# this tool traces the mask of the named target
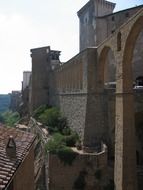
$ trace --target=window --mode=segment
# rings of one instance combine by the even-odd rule
[[[126,14],[125,12],[125,17],[129,17],[129,12],[127,12]]]
[[[115,31],[116,30],[112,30],[111,33],[114,33]]]
[[[119,32],[117,36],[117,51],[120,51],[121,49],[121,32]]]
[[[113,20],[111,21],[115,21],[115,17],[113,15],[111,19]]]

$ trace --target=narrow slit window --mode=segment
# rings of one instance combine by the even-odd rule
[[[117,36],[117,51],[120,51],[121,49],[121,32],[119,32]]]

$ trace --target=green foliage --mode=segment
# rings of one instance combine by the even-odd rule
[[[62,146],[74,147],[79,138],[79,137],[76,132],[71,131],[71,134],[67,135],[66,136],[60,133],[54,133],[52,137],[48,142],[46,146],[47,146],[47,147],[50,152],[54,152],[52,151],[55,150],[59,147],[60,148]]]
[[[45,110],[49,108],[50,107],[46,105],[42,105],[39,107],[35,110],[34,109],[33,116],[35,119],[38,119],[41,114],[44,113]]]
[[[71,130],[70,134],[65,136],[64,137],[64,138],[66,145],[72,147],[76,145],[76,143],[79,139],[79,137],[77,133]]]
[[[63,164],[67,164],[71,165],[77,154],[78,153],[73,152],[73,150],[69,147],[66,146],[65,136],[64,136],[61,134],[57,133],[53,135],[51,139],[50,139],[46,145],[46,150],[53,154],[54,154],[58,155],[59,159],[63,162],[65,163]]]
[[[65,166],[67,163],[68,165],[72,165],[73,162],[77,155],[77,153],[75,152],[70,148],[66,146],[64,146],[60,149],[59,150],[57,153],[58,156],[61,161],[64,162]]]
[[[67,126],[62,130],[62,134],[65,135],[70,135],[71,133],[71,129]]]
[[[39,115],[39,120],[43,123],[50,126],[55,126],[56,125],[58,120],[60,116],[60,113],[58,109],[54,107],[53,108],[45,109],[45,111]]]
[[[64,130],[67,126],[67,119],[61,115],[61,113],[58,108],[54,107],[50,108],[46,106],[41,106],[37,109],[36,109],[33,115],[35,118],[47,126],[48,126],[48,128],[49,132],[53,133],[57,132],[61,132],[62,134],[63,128]]]
[[[46,150],[47,150],[52,153],[57,153],[59,150],[63,148],[63,146],[67,146],[66,145],[63,139],[63,135],[62,135],[58,133],[57,133],[53,135],[46,145]]]
[[[74,183],[74,189],[79,190],[84,190],[86,185],[85,177],[87,174],[88,173],[84,170],[80,172],[78,177],[77,178]]]
[[[1,115],[3,120],[3,123],[7,124],[6,125],[11,127],[15,125],[14,124],[20,119],[20,116],[18,112],[6,111],[8,112],[5,112]]]
[[[67,123],[67,119],[64,117],[62,115],[58,108],[54,107],[50,108],[45,107],[47,106],[41,106],[43,107],[39,107],[34,113],[35,118],[36,118],[41,122],[47,126],[49,131],[52,135],[51,139],[48,142],[45,146],[46,150],[53,154],[54,154],[58,155],[59,159],[65,163],[71,165],[77,154],[78,153],[73,152],[73,150],[69,147],[71,146],[75,146],[76,143],[79,138],[78,135],[69,128]]]

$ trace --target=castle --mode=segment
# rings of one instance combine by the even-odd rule
[[[143,5],[113,13],[115,4],[104,0],[90,0],[87,4],[78,11],[78,15],[80,22],[80,53],[65,63],[61,63],[59,59],[60,51],[51,50],[50,46],[33,49],[31,50],[32,66],[32,73],[31,78],[29,77],[30,85],[23,86],[23,105],[30,114],[41,105],[46,104],[59,107],[60,109],[68,119],[69,125],[77,131],[81,137],[84,150],[90,152],[97,151],[100,146],[101,142],[106,143],[108,148],[109,160],[115,162],[114,171],[114,181],[116,190],[137,190],[137,170],[136,163],[140,169],[143,162],[143,143],[142,139],[143,131],[142,127],[143,121],[142,117],[143,111],[143,50]],[[135,130],[135,123],[136,125],[136,133]]]

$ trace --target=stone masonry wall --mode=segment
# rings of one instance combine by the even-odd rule
[[[97,189],[96,190],[102,189],[106,186],[108,182],[107,173],[107,152],[102,152],[98,154],[81,154],[79,153],[76,157],[74,161],[73,159],[72,165],[68,165],[63,162],[55,155],[49,154],[49,186],[50,190],[74,190],[78,189],[91,190]]]
[[[76,94],[74,95],[71,94],[67,95],[59,96],[59,100],[60,104],[59,107],[60,105],[61,110],[68,119],[69,125],[79,133],[82,138],[83,138],[84,132],[85,121],[86,113],[86,109],[87,95],[85,94]]]
[[[71,127],[73,128],[78,132],[82,139],[86,137],[86,132],[84,135],[85,128],[85,124],[87,116],[87,102],[89,94],[94,91],[96,85],[95,84],[95,76],[96,68],[95,70],[96,62],[96,48],[90,48],[82,52],[55,70],[53,74],[54,77],[51,82],[50,81],[52,88],[53,86],[56,88],[51,91],[54,94],[50,94],[50,104],[53,105],[58,106],[67,118],[70,126]],[[89,113],[94,110],[88,110]],[[90,127],[89,132],[91,128],[92,127]],[[93,117],[92,120],[94,119]]]
[[[48,46],[46,47],[33,49],[31,50],[32,64],[32,76],[30,92],[30,101],[29,99],[30,107],[30,113],[31,113],[37,108],[41,105],[46,104],[48,104],[49,82],[49,75],[48,75],[50,68],[50,60],[49,55],[50,47]]]

